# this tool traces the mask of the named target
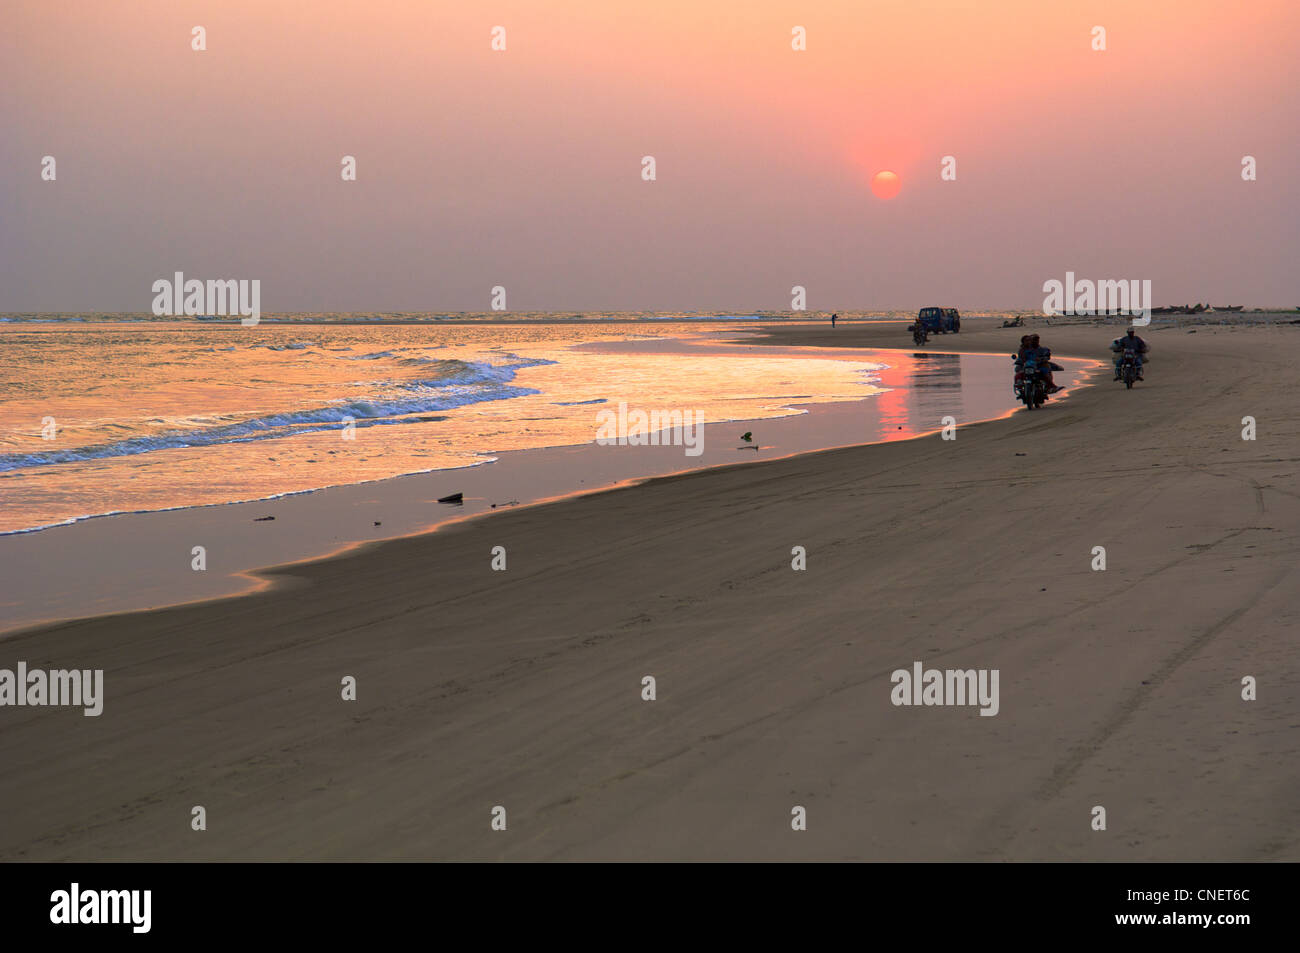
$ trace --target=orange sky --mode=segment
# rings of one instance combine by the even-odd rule
[[[1038,307],[1042,282],[1071,270],[1083,276],[1151,278],[1158,303],[1206,300],[1294,306],[1300,90],[1300,6],[1280,0],[1231,6],[1199,0],[928,2],[516,2],[66,2],[19,0],[0,11],[0,183],[0,310],[148,310],[152,279],[175,271],[262,279],[265,310],[485,310],[492,285],[506,285],[511,309],[787,309],[792,284],[808,287],[808,308]],[[900,173],[904,190],[888,204],[872,198],[867,181],[881,167]],[[1259,182],[1240,181],[1241,156],[1258,157]],[[339,180],[342,155],[358,157],[358,182]],[[957,181],[939,181],[941,156],[957,157]],[[489,29],[506,26],[507,51],[489,49]],[[40,159],[57,158],[58,181],[41,182]],[[641,181],[641,156],[656,156],[657,181]],[[189,49],[194,24],[207,28],[207,51]],[[807,28],[807,51],[790,50],[792,26]],[[1092,26],[1107,28],[1107,51],[1091,50]]]

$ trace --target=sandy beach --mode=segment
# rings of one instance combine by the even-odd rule
[[[1107,375],[1038,411],[961,428],[955,441],[937,435],[700,472],[473,519],[331,559],[269,571],[275,586],[238,598],[50,626],[0,639],[0,667],[104,669],[104,714],[92,718],[70,708],[8,709],[0,739],[0,860],[512,860],[1277,861],[1300,859],[1300,665],[1297,640],[1300,325],[1250,326],[1248,314],[1235,325],[1185,324],[1143,332],[1154,349],[1147,380],[1128,392]],[[1001,702],[993,718],[973,707],[892,705],[891,673],[914,666],[999,671]],[[896,324],[773,327],[771,344],[895,348],[904,336]],[[1102,360],[1115,327],[1035,325],[1056,355]],[[968,319],[961,334],[932,338],[930,349],[1009,354],[1022,331]],[[792,808],[806,809],[807,830],[791,830]],[[207,830],[191,829],[193,807],[206,808]],[[1242,700],[1244,677],[1257,680],[1258,700]],[[340,698],[344,677],[356,678],[356,701]],[[792,548],[806,549],[807,570],[792,570]],[[1242,440],[1244,416],[1256,418],[1257,440]],[[492,570],[493,547],[505,547],[507,569]],[[506,831],[491,828],[494,807],[505,807]],[[1094,807],[1105,807],[1106,830],[1093,830]],[[643,699],[644,677],[655,679],[655,700]],[[1093,571],[1097,547],[1105,547],[1106,570]]]
[[[663,394],[649,407],[686,406],[701,427],[677,431],[676,438],[692,437],[693,446],[677,445],[672,431],[661,445],[642,446],[593,443],[603,411],[617,416],[615,403],[583,404],[566,423],[568,432],[531,437],[536,446],[513,450],[479,445],[488,464],[434,469],[366,482],[351,482],[347,464],[321,463],[316,470],[322,489],[277,495],[277,465],[247,471],[206,460],[206,449],[173,451],[187,462],[171,478],[183,484],[188,477],[202,490],[211,471],[239,474],[239,482],[211,480],[238,502],[170,507],[81,519],[35,531],[0,533],[0,559],[7,581],[0,599],[0,641],[11,631],[49,622],[171,606],[254,591],[267,585],[256,573],[264,567],[325,558],[373,542],[429,532],[446,522],[690,470],[886,440],[906,439],[939,429],[945,416],[966,423],[1003,416],[1014,409],[1014,398],[1006,386],[1004,356],[808,347],[781,348],[749,343],[728,345],[692,343],[693,330],[680,327],[681,339],[653,342],[659,351],[670,344],[687,370],[677,376],[699,381],[688,372],[706,354],[720,366],[747,369],[749,381],[703,380],[694,386],[724,398],[738,391],[760,395],[742,404],[724,399],[702,410],[684,394]],[[128,467],[144,454],[74,469],[68,480],[77,497],[66,510],[112,509],[112,502],[78,479],[89,467],[98,481],[140,486],[139,498],[149,498],[148,482]],[[789,374],[784,386],[812,390],[798,372],[828,365],[862,369],[852,392],[837,399],[815,393],[774,395],[764,387]],[[373,429],[358,441],[339,440],[338,431],[316,434],[322,461],[339,452],[384,461],[394,441],[374,447]],[[498,415],[517,414],[526,429],[530,415],[548,416],[554,409],[512,409],[518,398],[470,406],[467,417],[481,421],[484,405]],[[0,486],[12,520],[34,522],[22,502],[37,487],[30,482]],[[626,343],[607,362],[627,369],[647,342]],[[253,454],[277,460],[304,438],[299,435],[276,442],[276,449]],[[1095,362],[1066,360],[1063,382],[1089,372]],[[394,454],[418,471],[428,461],[405,448]],[[193,547],[203,547],[204,570],[193,569]],[[460,503],[446,506],[438,500],[460,493]],[[758,434],[747,446],[738,436],[746,430]],[[474,447],[473,436],[455,442]],[[37,481],[49,471],[35,468]]]

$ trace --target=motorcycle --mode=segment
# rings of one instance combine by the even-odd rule
[[[919,321],[912,326],[912,333],[915,346],[924,346],[928,341],[928,331]]]
[[[1135,352],[1130,349],[1124,351],[1120,359],[1119,374],[1127,389],[1131,389],[1135,381],[1139,379],[1139,369]]]
[[[1027,409],[1033,410],[1042,406],[1048,398],[1046,381],[1039,367],[1038,362],[1028,358],[1016,371],[1013,388],[1016,398],[1023,401]],[[1012,355],[1013,361],[1019,362],[1019,355]]]

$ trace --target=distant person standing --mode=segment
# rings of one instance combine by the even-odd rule
[[[831,319],[832,328],[834,328],[836,324],[837,318],[838,317],[837,313],[832,313],[830,321]]]

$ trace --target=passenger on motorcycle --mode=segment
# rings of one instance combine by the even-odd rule
[[[1111,345],[1111,349],[1114,353],[1114,380],[1119,381],[1121,377],[1120,368],[1123,357],[1126,352],[1133,352],[1136,362],[1138,380],[1143,380],[1143,358],[1148,349],[1148,345],[1141,338],[1136,335],[1134,328],[1130,327],[1127,331],[1126,335],[1114,340]]]
[[[1028,347],[1029,335],[1022,335],[1016,357],[1015,364],[1015,380],[1018,385],[1023,377],[1024,361]]]

